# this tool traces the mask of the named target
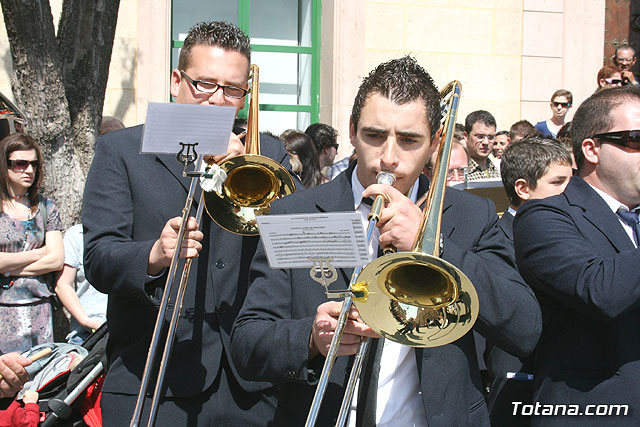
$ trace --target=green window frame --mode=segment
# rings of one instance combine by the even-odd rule
[[[262,111],[291,112],[305,112],[310,113],[310,123],[315,123],[319,122],[320,110],[320,62],[321,40],[321,13],[322,9],[321,0],[312,0],[311,39],[311,46],[289,46],[262,44],[251,44],[252,52],[283,53],[290,53],[311,55],[310,105],[300,105],[264,103],[260,103],[259,108]],[[245,33],[250,34],[250,14],[251,0],[237,0],[238,4],[238,15],[237,19],[238,25]],[[172,48],[181,48],[183,44],[182,40],[172,40],[171,45]],[[238,115],[242,117],[247,117],[248,105],[245,105],[245,107]]]

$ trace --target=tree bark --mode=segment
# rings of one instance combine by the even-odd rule
[[[60,211],[65,228],[79,222],[84,184],[93,154],[93,148],[101,119],[119,5],[119,0],[64,0],[57,38],[56,36],[49,0],[0,0],[7,30],[14,71],[11,83],[18,106],[24,111],[27,120],[25,131],[34,137],[41,146],[45,162],[45,184],[42,191],[54,200]]]

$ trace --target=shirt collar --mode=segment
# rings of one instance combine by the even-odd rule
[[[620,202],[610,195],[598,188],[588,183],[587,183],[594,191],[598,193],[609,207],[615,214],[620,209],[625,211],[629,211],[628,207]],[[637,212],[637,209],[633,210]]]

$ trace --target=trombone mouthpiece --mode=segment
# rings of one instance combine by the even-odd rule
[[[396,180],[395,175],[390,172],[382,171],[377,174],[376,179],[378,184],[385,184],[393,186],[395,184]]]

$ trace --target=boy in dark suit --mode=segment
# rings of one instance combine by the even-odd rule
[[[423,213],[414,201],[427,190],[428,183],[421,170],[438,145],[441,123],[440,96],[429,74],[410,56],[381,64],[365,78],[355,99],[350,122],[350,138],[358,160],[331,182],[285,198],[274,204],[272,213],[307,213],[357,210],[365,223],[369,209],[363,199],[383,193],[388,201],[369,249],[371,258],[381,248],[393,245],[400,251],[411,250]],[[252,284],[232,334],[233,357],[239,370],[247,379],[269,381],[280,385],[275,425],[302,425],[307,417],[320,372],[332,338],[342,303],[328,300],[323,287],[311,279],[307,269],[270,269],[261,246],[252,261]],[[404,346],[387,339],[380,344],[382,352],[375,400],[367,403],[369,395],[353,396],[350,425],[370,425],[489,426],[489,420],[481,387],[473,334],[467,334],[455,342],[435,348],[417,348]],[[536,298],[515,270],[511,250],[498,228],[494,203],[463,192],[447,189],[444,203],[442,219],[442,258],[460,268],[476,286],[480,303],[476,330],[518,355],[528,354],[536,344],[541,320]],[[317,425],[333,425],[343,396],[350,357],[337,357]],[[376,333],[360,320],[354,307],[338,350],[339,355],[349,356],[356,352],[362,337],[377,337]],[[333,289],[346,289],[352,269],[339,269]],[[381,171],[393,172],[397,178],[395,186],[376,184],[376,174]]]
[[[510,200],[510,206],[502,215],[499,225],[509,242],[513,245],[513,221],[519,206],[528,200],[540,199],[562,193],[572,175],[572,157],[568,146],[558,141],[536,137],[532,137],[517,141],[508,146],[502,157],[501,166],[501,173],[503,185]],[[491,420],[493,425],[525,426],[529,424],[529,418],[522,416],[514,417],[512,402],[518,401],[530,404],[532,400],[532,381],[529,376],[533,373],[533,355],[522,359],[512,355],[489,342],[485,353],[487,366],[489,371],[490,391],[488,398],[488,406]]]
[[[640,89],[634,85],[597,92],[581,104],[572,121],[571,142],[578,171],[561,195],[528,202],[519,209],[514,222],[514,239],[518,267],[524,279],[535,288],[543,310],[543,333],[536,353],[533,408],[520,407],[518,411],[533,412],[532,424],[536,426],[597,425],[638,425],[640,421],[640,341],[635,338],[640,320],[640,251],[637,247],[639,228],[636,210],[640,204]]]

